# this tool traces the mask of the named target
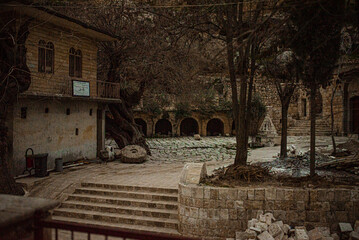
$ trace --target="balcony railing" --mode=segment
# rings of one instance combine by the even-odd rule
[[[101,81],[97,81],[97,96],[103,98],[120,98],[120,84],[118,83],[107,82]]]

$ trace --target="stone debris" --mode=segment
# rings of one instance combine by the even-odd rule
[[[201,136],[199,134],[195,134],[194,137],[195,140],[201,140]]]
[[[336,233],[330,234],[330,227],[316,227],[308,232],[305,226],[296,226],[293,228],[279,219],[277,222],[272,213],[263,213],[263,211],[258,211],[257,218],[254,218],[248,221],[248,223],[246,231],[240,232],[236,232],[236,236],[235,240],[247,240],[251,239],[258,240],[337,240],[344,239],[355,240],[359,240],[359,231],[353,231],[353,229],[350,223],[339,223],[339,228],[341,231],[340,236]],[[354,226],[359,230],[359,220],[357,220]]]
[[[354,231],[352,231],[349,236],[350,236],[350,240],[359,240],[359,233]]]
[[[339,223],[339,226],[340,230],[342,233],[351,232],[353,231],[352,225],[349,223]]]
[[[257,239],[260,240],[275,240],[271,234],[267,231],[265,231],[263,232],[257,236]]]

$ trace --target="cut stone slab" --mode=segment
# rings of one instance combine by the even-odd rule
[[[284,234],[282,229],[278,224],[274,223],[270,225],[269,224],[268,231],[273,237],[278,237],[276,236],[281,235],[282,232],[284,236]]]
[[[257,238],[259,240],[275,240],[271,234],[267,231],[262,232],[259,236],[258,234]]]
[[[359,233],[358,233],[354,231],[353,230],[350,234],[350,239],[353,240],[359,240]]]
[[[241,240],[256,239],[257,235],[256,233],[242,232],[236,232],[236,240]]]
[[[309,240],[309,238],[306,231],[305,226],[303,230],[303,228],[300,228],[296,227],[295,230],[295,240]]]
[[[288,235],[290,230],[291,230],[291,228],[288,224],[284,224],[281,228],[282,228],[282,231],[285,232],[283,233]]]
[[[339,227],[341,232],[343,233],[348,232],[352,232],[353,230],[353,229],[350,223],[339,223]]]
[[[254,227],[255,227],[256,223],[260,222],[257,220],[259,219],[251,219],[253,220],[249,220],[248,223],[247,227],[249,228]]]
[[[329,227],[316,227],[316,228],[323,236],[324,237],[330,237],[330,231]]]
[[[334,239],[332,240],[340,240],[340,238],[338,234],[336,233],[332,234],[331,233],[331,237]]]
[[[356,220],[354,226],[354,231],[358,232],[359,234],[359,220]]]
[[[320,231],[316,228],[308,232],[309,239],[312,240],[322,240],[323,238],[323,236],[321,232],[318,232]]]
[[[256,233],[260,233],[263,231],[259,228],[253,227],[250,227],[249,230],[252,230],[256,232]]]
[[[180,178],[180,183],[187,184],[198,184],[207,176],[207,172],[206,163],[187,163],[182,170]]]
[[[142,147],[137,145],[128,145],[121,150],[122,155],[121,156],[121,162],[126,163],[142,163],[146,160],[147,154],[146,150]]]
[[[255,228],[258,228],[262,230],[262,232],[265,231],[269,230],[268,229],[268,225],[267,224],[262,222],[259,222],[255,224]]]

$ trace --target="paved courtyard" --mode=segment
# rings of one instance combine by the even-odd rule
[[[51,172],[49,177],[41,178],[26,178],[18,179],[17,181],[27,186],[29,191],[26,195],[30,196],[64,200],[68,194],[72,192],[83,181],[103,183],[110,183],[122,185],[133,185],[177,188],[180,174],[183,167],[187,162],[206,162],[209,174],[216,168],[228,165],[234,162],[235,150],[235,137],[206,137],[199,141],[194,140],[192,137],[182,137],[178,138],[147,138],[152,154],[144,164],[125,164],[118,161],[111,162],[107,164],[93,163],[65,169],[62,173]],[[260,161],[265,162],[274,160],[273,156],[277,155],[279,151],[279,146],[251,149],[247,160],[251,163]],[[289,144],[294,144],[300,150],[307,150],[309,147],[309,137],[289,137]],[[317,147],[325,147],[331,144],[330,137],[318,137],[317,142]],[[338,143],[345,142],[347,138],[340,137],[336,139]]]

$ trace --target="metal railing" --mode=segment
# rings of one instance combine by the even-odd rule
[[[190,238],[184,237],[177,235],[173,235],[156,233],[140,231],[132,231],[126,230],[119,228],[103,226],[87,224],[77,223],[72,223],[63,221],[55,220],[49,218],[43,219],[37,217],[35,219],[35,223],[34,240],[45,240],[47,239],[44,233],[44,229],[51,229],[55,231],[55,238],[52,239],[55,240],[64,239],[59,237],[59,230],[63,230],[70,231],[70,239],[74,240],[74,233],[83,233],[87,234],[87,239],[90,240],[92,234],[95,234],[97,238],[99,235],[104,236],[106,240],[110,237],[114,237],[121,238],[124,240],[189,240],[201,240],[197,238]]]
[[[120,84],[118,83],[107,82],[101,81],[96,81],[97,83],[97,96],[103,98],[120,98]]]

